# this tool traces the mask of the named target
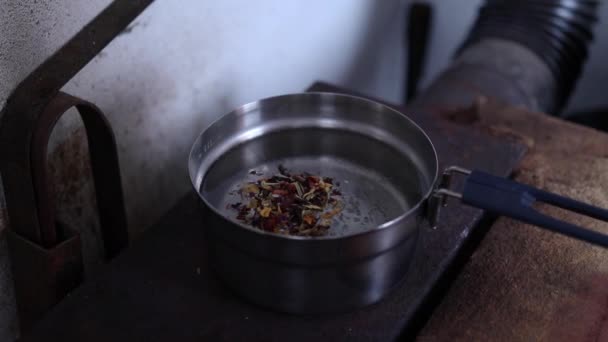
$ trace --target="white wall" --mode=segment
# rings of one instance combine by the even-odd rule
[[[433,24],[430,41],[427,53],[427,64],[420,85],[420,90],[427,86],[447,67],[451,60],[457,47],[461,44],[471,27],[477,15],[478,7],[484,2],[481,0],[460,0],[456,1],[434,0],[425,1],[433,5]]]
[[[20,81],[72,36],[85,24],[89,21],[112,0],[81,1],[75,0],[60,0],[46,1],[0,0],[0,108],[14,87]]]

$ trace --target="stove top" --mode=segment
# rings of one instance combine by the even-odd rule
[[[475,241],[483,234],[482,211],[454,203],[444,209],[437,229],[422,227],[419,244],[405,279],[396,290],[381,302],[353,312],[335,315],[297,316],[268,311],[249,304],[225,288],[216,278],[207,261],[203,225],[196,194],[190,193],[183,197],[164,218],[93,278],[89,279],[55,308],[25,337],[25,341],[108,341],[165,340],[186,341],[247,340],[308,341],[321,338],[325,340],[337,339],[386,341],[413,335],[421,327],[462,263],[471,252]],[[505,176],[511,173],[523,155],[525,149],[516,142],[487,134],[480,130],[447,122],[427,113],[408,111],[396,106],[428,132],[436,147],[442,167],[453,165],[479,169]],[[318,83],[308,90],[351,93],[328,85]]]

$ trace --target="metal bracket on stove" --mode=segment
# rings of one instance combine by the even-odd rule
[[[458,166],[451,166],[445,169],[435,190],[429,199],[427,214],[427,218],[431,227],[435,229],[439,220],[441,208],[447,206],[447,197],[459,198],[457,199],[463,198],[461,194],[450,189],[452,182],[453,175],[456,174],[469,175],[472,171]]]
[[[55,216],[54,193],[49,183],[47,171],[47,145],[55,124],[68,109],[75,107],[80,114],[86,130],[98,209],[104,243],[106,260],[112,258],[128,244],[128,232],[115,139],[109,124],[99,109],[90,103],[64,93],[59,92],[44,109],[32,127],[22,132],[24,145],[14,145],[13,149],[26,151],[22,164],[14,160],[2,161],[2,173],[11,228],[8,232],[9,249],[21,326],[26,328],[82,281],[83,265],[80,236],[77,231],[58,222]]]
[[[17,303],[21,332],[25,331],[52,306],[62,299],[66,293],[80,283],[82,276],[82,260],[79,237],[55,221],[51,195],[46,178],[46,145],[54,123],[68,108],[76,107],[80,113],[87,131],[98,206],[107,258],[116,255],[127,243],[126,218],[113,133],[99,110],[92,104],[58,91],[132,22],[153,0],[115,0],[21,82],[9,97],[0,115],[0,170],[10,224],[8,232],[10,255],[16,290]]]

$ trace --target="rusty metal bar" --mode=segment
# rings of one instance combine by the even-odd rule
[[[83,265],[80,234],[77,230],[59,223],[55,216],[54,194],[49,182],[47,168],[47,148],[54,126],[68,109],[76,107],[80,114],[85,125],[89,145],[96,197],[105,249],[106,260],[111,258],[128,244],[128,233],[116,146],[111,128],[99,109],[92,104],[61,92],[59,92],[41,114],[33,130],[30,158],[32,178],[30,186],[36,198],[35,208],[22,208],[38,214],[41,241],[37,243],[22,236],[14,229],[9,230],[9,247],[19,315],[22,329],[27,329],[51,307],[57,303],[68,293],[81,283],[83,276]]]
[[[46,151],[49,137],[56,122],[66,109],[75,106],[83,119],[87,133],[99,213],[103,234],[106,258],[114,257],[129,241],[114,137],[109,125],[99,110],[92,104],[59,92],[61,88],[134,20],[154,0],[115,0],[55,53],[44,62],[19,84],[8,99],[0,115],[0,168],[10,225],[8,233],[10,258],[15,283],[18,311],[22,332],[27,330],[49,309],[81,282],[83,270],[81,244],[78,233],[57,224],[52,203],[53,197],[47,182],[46,165]]]
[[[66,227],[61,227],[62,242],[51,248],[44,248],[26,239],[9,229],[7,235],[14,283],[16,286],[15,293],[21,333],[27,331],[52,307],[63,299],[65,295],[82,283],[84,271],[80,236]]]
[[[87,135],[97,203],[106,254],[106,258],[110,259],[128,244],[128,235],[127,224],[116,145],[113,133],[109,124],[100,110],[93,104],[67,94],[59,92],[46,108],[38,121],[33,134],[31,153],[32,170],[34,190],[37,198],[37,209],[39,220],[42,245],[49,248],[60,242],[57,235],[55,212],[53,204],[54,197],[48,180],[47,169],[47,147],[50,136],[56,123],[67,110],[75,106],[78,111],[84,123]]]
[[[42,243],[38,214],[34,209],[36,205],[36,198],[32,185],[31,167],[29,158],[33,128],[43,109],[66,83],[83,67],[101,51],[108,43],[126,28],[128,24],[140,14],[153,0],[115,0],[54,54],[33,71],[29,76],[18,85],[9,98],[1,114],[0,131],[0,170],[3,180],[7,209],[9,213],[11,229],[33,242]]]

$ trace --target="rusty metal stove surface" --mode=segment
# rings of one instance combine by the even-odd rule
[[[457,270],[457,264],[471,252],[466,247],[481,234],[482,211],[455,204],[444,209],[438,229],[423,228],[419,245],[405,280],[393,293],[379,303],[357,311],[338,315],[306,316],[294,316],[264,310],[243,301],[221,285],[212,272],[208,263],[203,226],[196,195],[191,192],[177,203],[169,213],[95,278],[87,282],[61,303],[25,337],[23,341],[139,341],[262,340],[266,341],[335,339],[387,341],[410,336],[423,324],[439,295]],[[423,127],[433,139],[443,166],[454,164],[485,170],[500,175],[509,175],[525,152],[525,148],[515,141],[489,135],[479,130],[443,121],[433,115],[401,109]],[[345,91],[323,84],[317,84],[310,89],[340,92]]]

